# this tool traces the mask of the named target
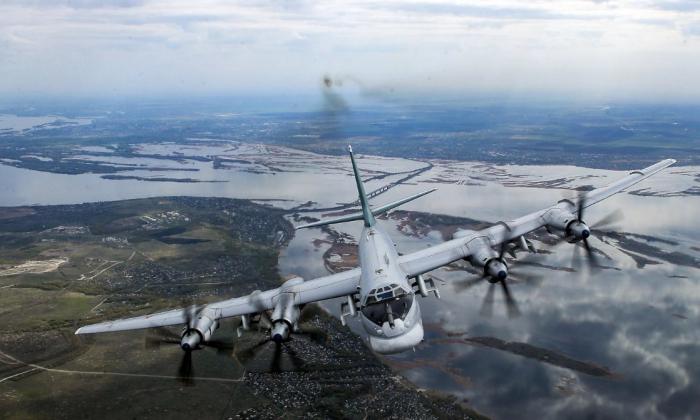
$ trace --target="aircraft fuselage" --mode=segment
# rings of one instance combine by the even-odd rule
[[[379,353],[385,354],[401,352],[414,347],[423,340],[423,330],[420,309],[408,277],[398,263],[398,256],[393,242],[389,236],[376,222],[373,226],[363,228],[359,241],[359,260],[361,269],[360,290],[360,316],[363,328],[367,334],[371,347]]]

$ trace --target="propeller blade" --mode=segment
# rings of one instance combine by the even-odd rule
[[[481,316],[489,318],[493,316],[493,303],[495,284],[491,283],[482,303],[482,305],[479,313]]]
[[[222,356],[227,356],[232,357],[235,350],[235,344],[233,343],[214,340],[210,340],[205,344],[205,348],[214,350],[217,355]]]
[[[261,328],[268,330],[272,329],[272,323],[266,311],[261,311],[260,313],[259,326],[259,332]]]
[[[219,348],[224,349],[231,349],[234,347],[234,343],[215,340],[210,340],[205,343],[206,347],[211,347],[219,349]]]
[[[304,368],[306,364],[305,360],[298,355],[294,350],[290,348],[288,344],[285,343],[286,349],[287,349],[287,353],[290,357],[290,359],[293,365],[295,370],[300,370]]]
[[[166,327],[156,327],[148,330],[148,336],[158,337],[162,339],[169,340],[175,340],[179,341],[181,337],[180,334]]]
[[[194,379],[193,377],[194,373],[192,359],[192,351],[185,351],[178,372],[178,379],[186,386],[190,386],[194,385]]]
[[[538,275],[530,275],[524,277],[524,281],[526,285],[533,287],[542,287],[542,286],[544,282],[544,276]]]
[[[583,220],[583,214],[586,207],[586,198],[587,200],[586,194],[583,194],[580,198],[578,202],[578,222],[583,223],[582,218]]]
[[[581,258],[579,254],[579,250],[580,248],[578,244],[574,244],[574,247],[572,255],[572,260],[571,267],[576,271],[580,271],[581,265]]]
[[[185,324],[188,330],[194,327],[193,322],[199,310],[197,306],[193,304],[185,309],[185,314],[186,324]]]
[[[147,350],[160,350],[164,344],[169,345],[175,345],[179,346],[181,338],[180,335],[164,327],[158,327],[147,330],[144,336],[143,348]]]
[[[275,342],[275,347],[270,369],[271,372],[282,372],[282,351],[281,347],[282,343]]]
[[[609,230],[613,230],[618,231],[619,227],[615,225],[625,219],[621,210],[618,209],[609,214],[591,226],[592,229],[600,230],[602,229]]]
[[[452,282],[455,289],[455,292],[460,293],[465,291],[469,289],[479,283],[485,280],[485,277],[477,277],[465,280],[457,282]]]
[[[506,282],[504,281],[500,281],[506,300],[507,309],[508,317],[509,319],[513,319],[521,316],[522,315],[515,300],[512,296]]]
[[[587,255],[589,267],[591,274],[596,274],[600,272],[600,268],[601,266],[596,255],[595,256],[594,249],[589,245],[587,238],[582,241],[584,245]]]
[[[510,270],[507,281],[513,281],[524,284],[531,287],[541,287],[544,281],[544,276],[538,275],[520,273],[522,272],[519,270]]]
[[[152,337],[146,336],[144,339],[143,347],[147,350],[157,350],[161,349],[163,344],[170,345],[175,345],[180,346],[180,340],[169,339],[165,339],[156,337]]]

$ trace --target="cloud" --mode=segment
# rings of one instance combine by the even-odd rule
[[[700,21],[694,21],[684,27],[683,32],[684,35],[689,36],[700,36]]]
[[[662,10],[682,12],[689,12],[700,11],[700,1],[696,0],[682,0],[680,1],[658,1],[653,3],[653,7]]]
[[[475,0],[469,3],[390,0],[381,4],[363,1],[336,3],[269,1],[226,2],[217,0],[156,2],[143,0],[103,1],[50,1],[2,2],[0,10],[0,45],[4,57],[13,56],[12,62],[0,62],[0,92],[11,92],[19,88],[40,91],[99,91],[104,88],[135,92],[209,88],[213,91],[236,91],[240,89],[316,91],[322,74],[351,74],[369,86],[399,85],[413,91],[474,92],[543,92],[588,95],[613,91],[633,95],[692,95],[700,91],[684,84],[700,57],[697,44],[683,39],[696,34],[700,13],[658,9],[661,3],[640,3],[632,0],[601,4],[567,0],[559,2],[536,0],[529,2]],[[144,86],[142,78],[129,76],[132,68],[143,74],[161,75]],[[48,66],[55,70],[50,76],[37,70]],[[108,87],[99,80],[110,80]]]
[[[128,8],[141,7],[147,4],[149,0],[11,0],[5,3],[8,4],[21,5],[27,7],[54,8],[59,7],[65,7],[77,9],[92,9],[115,8]]]
[[[585,15],[578,15],[560,12],[549,9],[533,7],[534,8],[527,8],[512,6],[470,5],[462,4],[438,3],[407,3],[397,6],[391,6],[399,10],[427,15],[434,14],[442,15],[446,14],[460,16],[467,16],[475,18],[482,18],[502,20],[538,20],[561,19],[569,19],[573,18],[582,19],[586,19]]]

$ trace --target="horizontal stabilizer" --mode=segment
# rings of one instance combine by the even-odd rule
[[[363,220],[363,214],[359,213],[353,215],[329,220],[316,222],[304,225],[298,226],[294,229],[300,229],[321,226],[342,223],[350,221]]]
[[[376,216],[399,206],[428,194],[437,190],[438,189],[432,189],[411,196],[379,207],[371,210],[372,215]],[[321,221],[312,223],[295,227],[299,229],[322,226],[347,222],[352,221],[363,220],[364,218],[362,213],[352,215],[323,221]]]
[[[422,192],[414,195],[377,208],[372,210],[372,215],[376,216],[401,205],[416,199],[433,192],[438,189],[434,188],[433,189]]]

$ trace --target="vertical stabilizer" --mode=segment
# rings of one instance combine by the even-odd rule
[[[431,189],[391,203],[371,209],[369,205],[354,157],[351,146],[349,146],[349,151],[352,163],[354,175],[356,181],[362,212],[329,220],[322,221],[318,221],[295,227],[299,229],[330,225],[345,222],[363,220],[366,227],[371,227],[375,225],[376,221],[374,217],[432,192],[437,189]]]
[[[360,203],[362,208],[362,214],[364,221],[365,227],[370,227],[376,224],[372,211],[370,208],[364,189],[363,185],[355,160],[351,146],[349,146],[349,153],[351,158],[355,180],[356,180]]]

